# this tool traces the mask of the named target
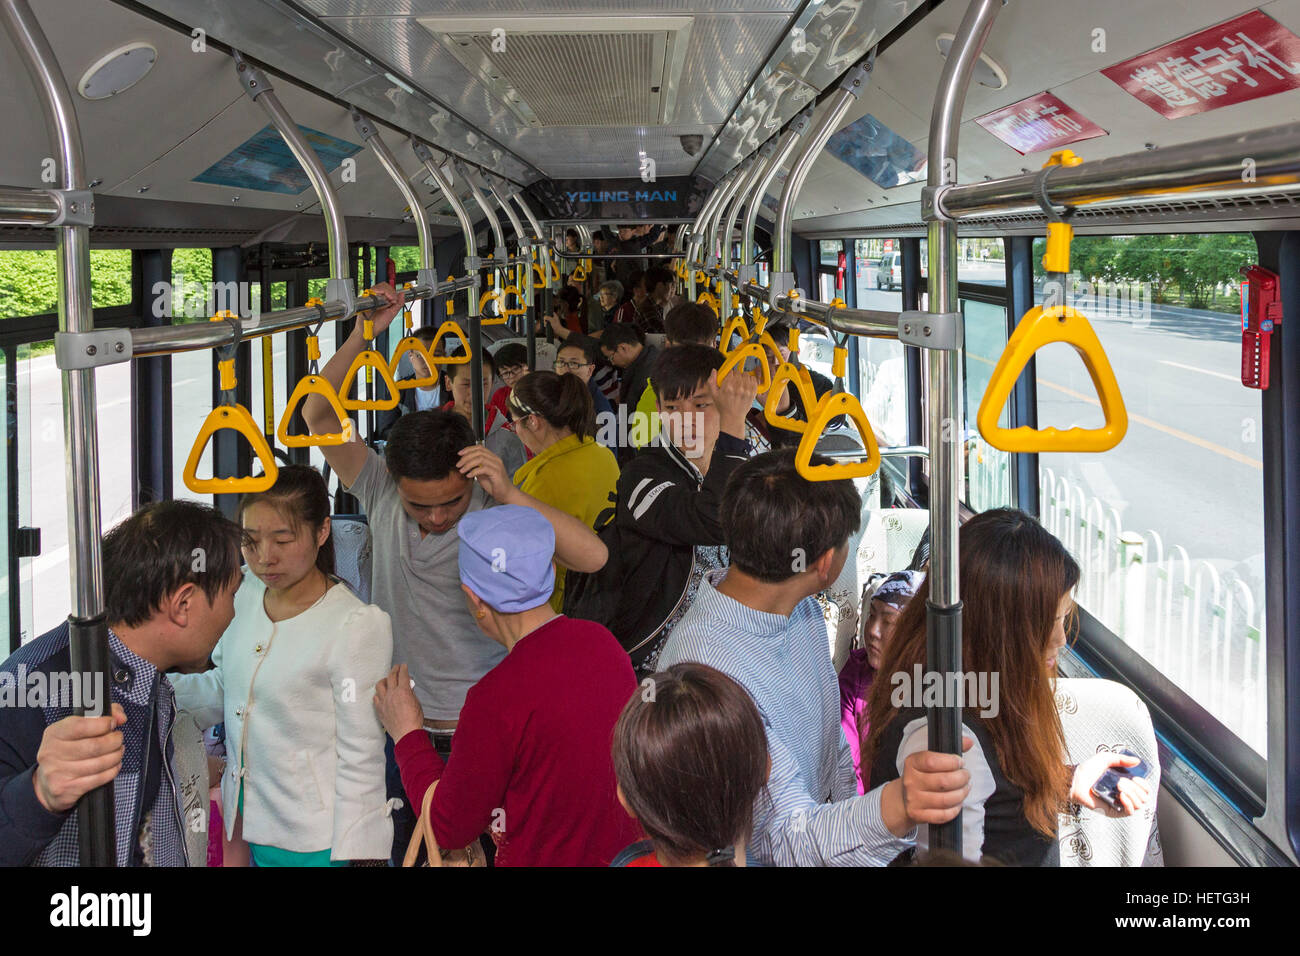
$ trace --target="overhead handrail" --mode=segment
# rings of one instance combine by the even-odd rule
[[[311,447],[328,447],[342,445],[352,440],[354,430],[352,421],[341,404],[337,392],[328,381],[319,375],[319,360],[321,356],[318,337],[323,320],[307,335],[306,342],[309,365],[308,374],[299,380],[287,401],[285,410],[278,424],[276,436],[281,444],[288,448]],[[295,410],[309,395],[320,395],[330,405],[341,425],[340,432],[328,433],[291,435],[289,430]],[[323,308],[324,302],[318,298],[310,298],[305,305]]]
[[[192,491],[201,494],[233,493],[237,494],[262,492],[271,489],[278,476],[278,466],[264,434],[258,428],[248,409],[238,403],[235,359],[242,332],[238,317],[229,312],[220,312],[209,319],[215,322],[228,321],[232,330],[232,343],[221,349],[218,364],[221,401],[206,417],[191,448],[183,473],[184,484]],[[223,430],[233,431],[245,437],[262,466],[264,475],[256,476],[199,479],[197,473],[199,461],[212,435]]]
[[[389,410],[397,407],[400,402],[400,392],[389,370],[387,361],[382,354],[374,349],[374,341],[375,336],[373,319],[367,314],[363,319],[363,337],[366,341],[366,348],[355,357],[344,376],[340,393],[341,407],[351,410]],[[378,373],[389,394],[387,399],[353,398],[347,397],[350,383],[354,382],[356,375],[365,368],[370,376],[372,370]],[[369,295],[370,289],[364,294]]]
[[[426,388],[438,384],[438,376],[434,369],[432,356],[418,336],[413,334],[413,322],[411,302],[403,300],[403,336],[394,350],[389,362],[390,375],[394,379],[397,389]],[[425,361],[430,374],[425,378],[414,377],[403,380],[397,379],[397,372],[401,358],[408,352],[421,356]]]
[[[1126,435],[1128,418],[1124,401],[1108,358],[1087,316],[1072,307],[1057,303],[1030,308],[1016,326],[991,376],[977,411],[977,426],[983,439],[998,450],[1017,453],[1102,452],[1115,447]],[[1059,342],[1068,344],[1079,354],[1096,390],[1104,416],[1103,426],[1091,429],[1076,427],[1062,430],[1052,427],[1036,429],[1024,425],[1010,430],[999,426],[998,419],[1018,378],[1033,355],[1045,345]],[[1057,281],[1064,292],[1070,266],[1070,252],[1073,230],[1068,221],[1074,210],[1057,208],[1048,200],[1045,187],[1039,189],[1040,202],[1049,219],[1047,248],[1042,260],[1049,281]],[[1040,172],[1040,184],[1045,184],[1053,169],[1077,165],[1082,161],[1069,150],[1055,151]]]
[[[823,481],[867,477],[875,473],[882,461],[874,431],[858,399],[844,389],[843,379],[846,372],[848,351],[843,345],[836,345],[834,350],[833,369],[836,384],[816,405],[810,413],[807,426],[803,431],[795,456],[796,469],[801,476],[810,481]],[[861,437],[867,456],[865,460],[813,465],[811,459],[826,428],[831,421],[842,416],[854,423]]]

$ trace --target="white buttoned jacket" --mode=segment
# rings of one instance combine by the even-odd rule
[[[384,731],[373,706],[374,686],[391,669],[392,641],[389,615],[376,606],[364,604],[345,584],[335,583],[316,605],[292,618],[273,623],[264,611],[265,584],[248,572],[235,597],[235,618],[212,653],[215,668],[198,675],[170,675],[180,705],[205,728],[224,720],[228,761],[221,781],[222,809],[226,837],[231,837],[243,783],[243,838],[249,842],[296,852],[315,852],[329,847],[332,860],[386,859],[390,856],[393,830],[386,801]]]

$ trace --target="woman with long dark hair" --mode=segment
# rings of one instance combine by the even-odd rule
[[[334,573],[329,497],[321,474],[306,465],[282,466],[271,490],[241,497],[238,512],[244,535],[243,555],[249,571],[235,596],[235,618],[212,653],[213,668],[201,674],[171,676],[179,705],[205,727],[224,721],[229,754],[221,781],[222,813],[228,840],[241,828],[257,866],[338,866],[353,860],[387,860],[392,847],[392,825],[387,807],[383,727],[369,704],[371,690],[391,666],[392,644],[389,616],[377,607],[363,603]]]
[[[632,844],[611,864],[617,866],[744,866],[746,860],[745,845],[751,831],[755,802],[762,794],[770,771],[766,734],[759,712],[746,690],[724,673],[701,663],[683,662],[649,677],[626,705],[614,729],[613,758],[620,802],[651,839]]]
[[[1109,766],[1133,766],[1137,759],[1104,752],[1073,769],[1065,765],[1066,744],[1054,697],[1057,656],[1065,645],[1074,609],[1072,594],[1080,578],[1080,568],[1058,540],[1029,515],[1015,509],[1001,508],[980,513],[960,528],[959,543],[964,688],[963,733],[976,741],[963,759],[971,775],[971,789],[963,808],[963,852],[974,861],[986,856],[1007,864],[1038,865],[1056,863],[1058,815],[1069,800],[1096,809],[1090,788]],[[925,689],[915,686],[926,665],[928,578],[903,610],[871,691],[869,733],[862,752],[873,786],[894,778],[907,754],[926,747]],[[1122,781],[1121,796],[1125,815],[1137,811],[1147,799],[1147,787],[1139,781]],[[917,846],[926,845],[924,827]]]

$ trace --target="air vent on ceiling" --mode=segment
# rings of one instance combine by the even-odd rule
[[[532,127],[568,126],[611,127],[670,124],[673,120],[692,23],[691,17],[496,17],[486,18],[419,17],[419,23],[432,34],[523,123]]]

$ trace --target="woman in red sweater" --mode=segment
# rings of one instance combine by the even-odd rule
[[[468,606],[482,631],[506,647],[508,656],[468,691],[447,762],[435,752],[404,664],[376,686],[375,707],[395,745],[395,755],[410,804],[418,808],[428,787],[438,781],[430,806],[432,829],[441,849],[462,849],[487,831],[497,844],[497,866],[604,866],[642,833],[618,802],[609,741],[620,711],[637,686],[628,656],[614,636],[599,624],[555,614],[548,603],[554,584],[554,531],[535,509],[503,504],[465,515],[457,524],[459,571]]]

